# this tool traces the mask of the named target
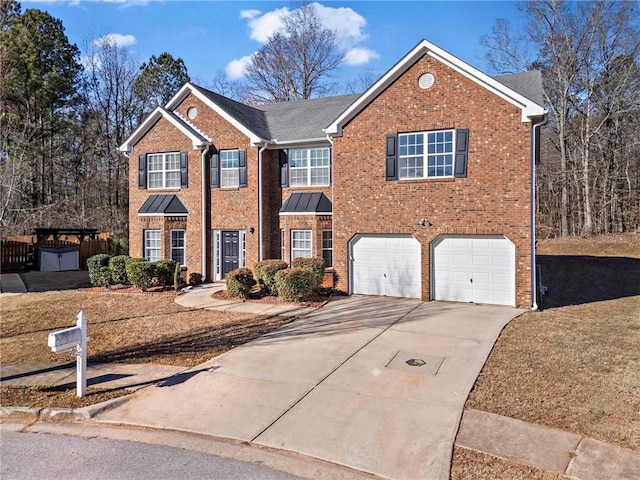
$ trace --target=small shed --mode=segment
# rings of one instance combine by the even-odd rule
[[[58,271],[79,270],[79,247],[63,247],[59,248],[51,247],[42,247],[38,249],[38,263],[40,271]]]

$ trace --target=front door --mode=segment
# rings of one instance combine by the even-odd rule
[[[238,268],[239,268],[239,231],[222,231],[222,250],[221,254],[222,258],[222,278],[225,278],[227,273]]]

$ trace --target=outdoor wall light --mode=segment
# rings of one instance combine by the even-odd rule
[[[250,234],[254,234],[255,230],[254,227],[250,226],[248,229]]]
[[[419,225],[423,227],[431,226],[432,225],[428,219],[424,218],[420,220]]]

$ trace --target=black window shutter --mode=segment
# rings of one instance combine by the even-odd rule
[[[147,189],[147,181],[146,170],[147,165],[146,154],[140,154],[138,157],[138,189]]]
[[[218,152],[212,155],[210,162],[210,188],[219,188],[220,184],[219,183],[219,166],[220,158]]]
[[[184,152],[180,152],[180,168],[181,188],[184,188],[188,187],[188,152],[182,151]]]
[[[454,176],[458,178],[463,178],[467,176],[468,143],[469,131],[468,129],[458,129],[456,132],[455,165],[454,168]]]
[[[244,150],[239,150],[239,187],[247,187],[247,153],[246,149]]]
[[[280,183],[281,187],[289,187],[289,173],[288,154],[286,150],[280,150],[279,153],[280,177]]]
[[[387,135],[386,140],[386,180],[398,180],[397,163],[397,135]]]

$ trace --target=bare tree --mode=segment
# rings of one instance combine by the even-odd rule
[[[128,214],[128,163],[117,149],[133,130],[139,117],[141,105],[134,92],[134,84],[139,70],[137,62],[133,59],[126,48],[117,45],[109,37],[105,36],[89,44],[84,87],[85,102],[79,116],[84,126],[84,133],[89,131],[91,135],[85,136],[80,140],[91,142],[82,154],[94,181],[93,188],[86,194],[92,197],[90,204],[103,209],[102,227],[112,231],[122,231],[126,229]]]
[[[247,78],[255,100],[264,102],[298,100],[325,96],[335,91],[336,85],[329,80],[332,72],[341,64],[343,57],[337,49],[335,32],[323,26],[313,4],[304,3],[283,20],[284,25],[281,31],[276,32],[260,50],[253,55],[251,62],[247,68]]]
[[[379,77],[372,68],[366,68],[368,69],[361,70],[358,75],[354,78],[348,81],[345,85],[345,92],[351,94],[362,93],[374,84]]]
[[[544,189],[538,189],[540,206],[555,208],[555,212],[544,212],[543,218],[557,223],[552,230],[564,236],[571,234],[588,234],[611,231],[615,223],[618,231],[638,228],[640,221],[636,210],[635,219],[624,214],[625,209],[632,212],[638,201],[639,193],[623,195],[619,189],[624,188],[622,176],[624,158],[629,166],[637,165],[637,139],[640,133],[636,120],[639,114],[638,61],[640,54],[640,27],[638,14],[631,2],[566,2],[559,0],[536,0],[525,3],[522,8],[529,20],[525,35],[513,37],[505,20],[498,21],[491,34],[481,40],[489,49],[487,59],[492,68],[500,73],[518,71],[532,67],[542,69],[546,101],[552,116],[549,129],[555,135],[549,160],[538,171]],[[639,174],[632,173],[627,176],[626,189],[631,192]],[[618,140],[623,137],[631,141],[623,146]]]

